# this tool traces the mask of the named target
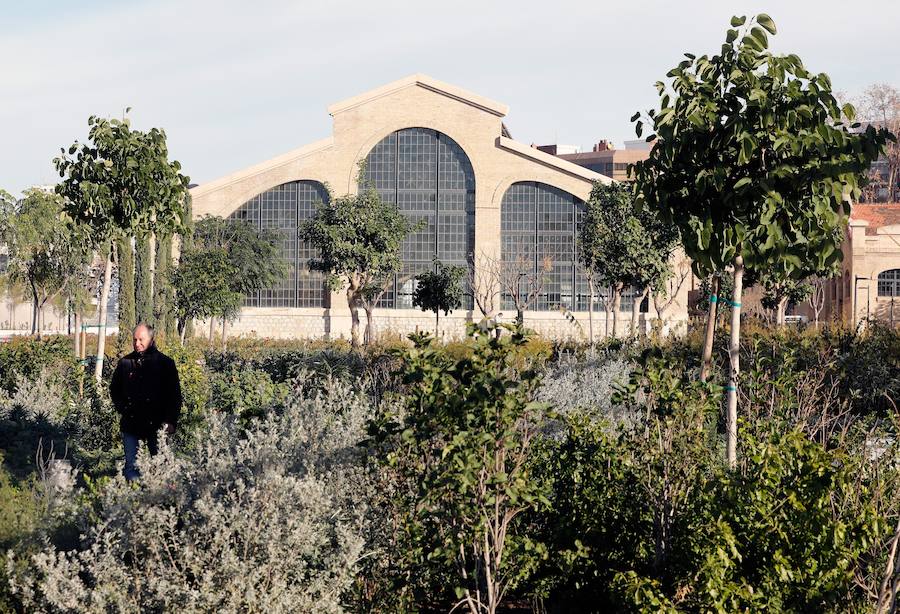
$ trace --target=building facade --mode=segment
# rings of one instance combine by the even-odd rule
[[[575,260],[576,230],[593,182],[610,182],[608,177],[511,139],[503,123],[507,106],[423,75],[414,75],[330,106],[334,132],[331,137],[191,189],[194,216],[214,215],[235,218],[277,232],[289,271],[281,282],[248,299],[231,332],[266,337],[349,337],[351,319],[344,292],[327,291],[321,274],[308,269],[307,261],[315,252],[298,237],[298,227],[315,212],[316,205],[333,195],[356,194],[362,185],[373,185],[383,199],[395,204],[409,219],[425,222],[402,246],[403,268],[390,282],[375,311],[376,331],[402,333],[433,328],[433,315],[412,307],[413,275],[431,268],[433,257],[469,268],[473,282],[466,305],[445,318],[441,328],[451,336],[462,336],[465,322],[483,317],[473,297],[496,295],[494,314],[507,321],[515,317],[509,297],[501,297],[500,284],[484,272],[492,262],[520,266],[522,276],[537,275],[543,281],[540,293],[524,317],[528,326],[553,337],[584,338],[587,330],[588,288]],[[667,320],[676,326],[686,319],[686,288],[667,312]],[[595,304],[595,330],[605,331],[603,307]],[[639,325],[646,327],[655,316],[652,305],[645,307]],[[366,177],[358,177],[360,162],[365,162]],[[623,300],[622,311],[631,311],[629,300]]]

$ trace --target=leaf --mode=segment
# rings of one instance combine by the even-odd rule
[[[775,35],[777,32],[776,26],[774,22],[770,16],[764,13],[760,13],[756,18],[756,22],[770,34]]]
[[[738,27],[743,26],[746,21],[746,16],[732,16],[730,23],[732,27]]]
[[[734,190],[738,190],[743,187],[752,183],[752,179],[749,177],[744,177],[736,182],[734,186]]]

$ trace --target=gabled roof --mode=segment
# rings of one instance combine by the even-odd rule
[[[614,183],[611,178],[578,165],[561,158],[541,151],[533,147],[518,142],[512,139],[501,136],[498,140],[498,145],[502,148],[526,158],[588,181],[598,181],[605,184]]]
[[[328,113],[333,116],[379,98],[410,87],[421,87],[480,109],[497,116],[504,117],[508,112],[508,106],[446,83],[437,80],[421,73],[417,73],[361,94],[328,106]]]

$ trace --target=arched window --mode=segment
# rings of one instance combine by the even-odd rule
[[[504,195],[501,204],[501,255],[504,265],[520,271],[523,259],[529,270],[521,275],[544,275],[543,291],[530,308],[540,311],[553,310],[561,307],[577,311],[588,311],[590,293],[587,281],[577,265],[576,250],[577,235],[584,213],[584,202],[573,195],[552,186],[537,182],[521,182],[511,185]],[[635,293],[630,287],[623,290],[620,311],[631,311]],[[596,288],[594,311],[603,310],[601,297],[606,291],[602,288]],[[503,296],[502,308],[508,310],[514,307],[511,297]],[[648,306],[646,299],[639,309],[646,313]],[[543,271],[548,265],[550,271]]]
[[[402,247],[403,266],[379,302],[379,307],[394,308],[411,308],[415,275],[433,267],[432,260],[435,255],[444,263],[468,267],[474,250],[475,208],[475,186],[474,173],[468,157],[459,145],[445,134],[427,128],[409,128],[395,132],[381,140],[368,154],[363,189],[370,183],[384,200],[396,204],[403,214],[414,222],[425,221],[423,228],[407,238]],[[467,298],[466,308],[471,308],[471,297]]]
[[[256,295],[245,298],[245,306],[274,307],[322,307],[326,306],[324,280],[321,273],[309,270],[308,260],[315,256],[315,250],[302,241],[298,240],[298,229],[300,224],[313,216],[317,202],[328,202],[328,192],[322,184],[314,181],[297,181],[280,185],[254,197],[231,214],[228,218],[244,220],[260,229],[270,229],[280,236],[280,252],[288,267],[288,271],[282,280],[270,287],[262,290]]]
[[[900,297],[900,269],[894,269],[885,271],[878,275],[878,297]]]

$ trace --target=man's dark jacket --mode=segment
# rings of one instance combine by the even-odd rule
[[[179,379],[175,362],[169,357],[158,351],[155,346],[151,346],[142,354],[132,352],[120,360],[114,372],[110,386],[110,394],[116,409],[121,416],[120,424],[122,431],[143,438],[152,437],[164,422],[176,426],[182,403],[182,398]]]

